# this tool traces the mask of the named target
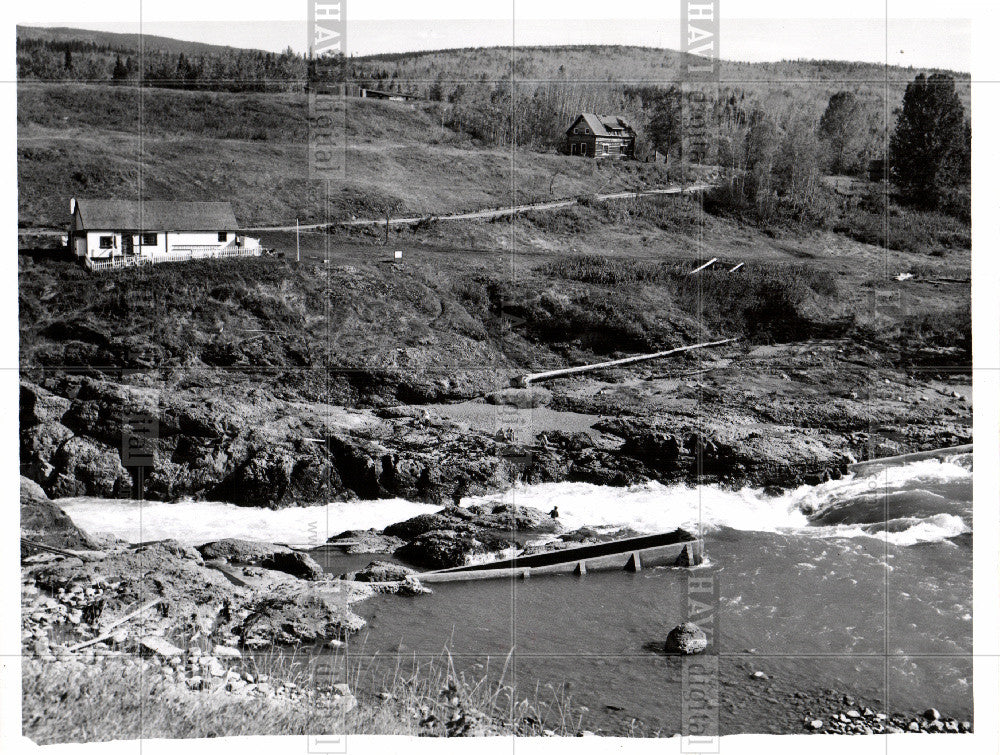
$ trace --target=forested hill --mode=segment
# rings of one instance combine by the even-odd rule
[[[66,45],[71,47],[89,44],[95,48],[121,52],[138,53],[140,36],[136,33],[128,33],[81,29],[69,27],[32,27],[19,25],[16,30],[18,43],[34,42],[48,44],[56,47]],[[228,53],[238,52],[237,48],[230,46],[183,40],[156,35],[142,34],[142,40],[145,50],[177,54],[194,55]],[[264,52],[258,50],[252,52]]]
[[[498,47],[451,49],[351,57],[345,73],[348,79],[362,86],[387,88],[432,99],[447,99],[456,86],[516,81],[570,85],[668,83],[680,80],[680,52],[644,46],[571,46],[518,47],[512,59],[510,48]],[[301,86],[306,76],[306,60],[290,49],[277,53],[179,40],[143,34],[144,77],[151,86],[162,82],[192,88],[256,89]],[[66,28],[18,27],[17,32],[17,59],[19,80],[139,81],[139,35]],[[839,87],[874,96],[888,91],[894,101],[917,73],[934,71],[868,63],[822,60],[801,60],[764,63],[722,61],[720,71],[723,85],[757,89],[786,83],[809,89]],[[969,73],[946,71],[967,91]]]

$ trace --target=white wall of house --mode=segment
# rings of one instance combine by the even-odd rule
[[[148,232],[140,235],[136,233],[128,234],[112,231],[88,231],[85,235],[78,233],[75,237],[75,246],[74,251],[77,256],[86,256],[93,260],[108,259],[126,254],[127,245],[124,237],[131,235],[132,253],[146,256],[161,255],[187,251],[194,247],[222,248],[232,243],[238,235],[233,232]]]
[[[211,232],[168,232],[166,253],[185,250],[191,247],[223,247],[233,241],[236,233],[230,232],[225,232],[225,240],[220,240],[220,235],[224,232]]]

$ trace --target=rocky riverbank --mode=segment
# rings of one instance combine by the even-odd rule
[[[21,383],[21,470],[51,497],[88,496],[169,500],[190,497],[272,508],[318,504],[331,500],[396,498],[440,504],[461,496],[499,491],[515,479],[533,482],[579,481],[613,485],[676,481],[787,487],[839,477],[854,460],[971,442],[970,383],[961,376],[915,378],[876,364],[854,346],[833,342],[802,346],[764,347],[719,361],[692,378],[641,371],[559,381],[544,392],[547,407],[507,389],[478,400],[459,393],[450,402],[410,405],[377,401],[348,407],[296,398],[274,381],[205,372],[137,373],[116,378],[54,373]],[[141,443],[141,462],[128,458],[127,442]]]
[[[340,649],[365,623],[350,606],[379,592],[418,595],[426,591],[414,577],[414,570],[396,563],[374,561],[366,568],[337,579],[327,574],[309,554],[271,543],[226,539],[192,547],[170,540],[138,544],[92,536],[78,528],[34,482],[22,477],[22,630],[25,732],[40,742],[89,740],[95,730],[113,737],[316,733],[320,731],[457,736],[542,733],[538,717],[526,709],[516,723],[490,708],[490,694],[447,671],[428,672],[420,687],[401,682],[358,700],[348,682],[351,672]],[[461,529],[448,553],[460,559],[462,547],[500,526],[505,512],[498,509],[463,515],[446,508],[439,516],[400,523],[404,538],[368,533],[368,538],[352,537],[354,551],[416,550],[420,536],[434,531],[446,540],[450,533],[431,528],[448,524]],[[551,530],[540,512],[524,512],[522,526],[533,531]],[[147,701],[134,722],[126,712],[141,699]],[[176,719],[186,720],[188,728],[177,729]]]

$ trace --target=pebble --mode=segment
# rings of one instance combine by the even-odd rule
[[[762,671],[757,670],[753,672],[750,676],[755,679],[768,680],[769,678],[767,674]]]
[[[930,708],[923,713],[924,718],[930,721],[935,721],[940,720],[941,716],[938,710],[933,708]]]
[[[213,649],[213,653],[216,657],[238,659],[242,658],[242,654],[239,649],[223,645],[216,645]]]
[[[908,726],[908,730],[912,732],[920,732],[920,727],[917,721],[912,721]]]
[[[820,719],[814,719],[808,723],[810,728],[818,730],[824,726],[824,722]]]

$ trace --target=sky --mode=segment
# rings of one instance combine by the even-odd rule
[[[394,0],[347,0],[346,51],[355,55],[475,46],[588,44],[623,44],[677,49],[680,45],[680,3],[673,1],[622,0],[614,5],[619,17],[607,19],[608,4],[581,0],[535,0],[531,3],[455,3],[444,0],[427,0],[419,4]],[[840,0],[832,11],[837,18],[823,17],[805,3],[780,0],[727,0],[721,3],[720,51],[723,59],[758,62],[788,59],[834,59],[970,71],[972,26],[962,1],[943,4],[863,0]],[[141,0],[141,25],[146,33],[204,42],[279,51],[289,46],[302,53],[307,47],[306,3],[297,4],[303,16],[290,18],[289,5],[259,0],[214,0],[210,3],[181,0]],[[85,3],[52,0],[26,11],[20,23],[132,32],[139,31],[140,3],[100,0]]]

